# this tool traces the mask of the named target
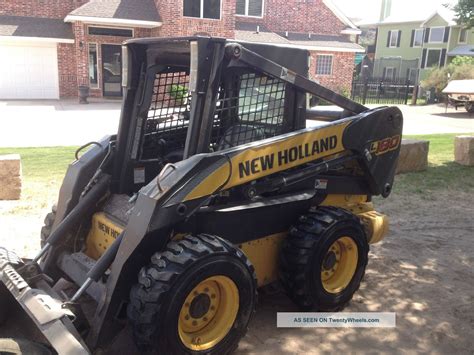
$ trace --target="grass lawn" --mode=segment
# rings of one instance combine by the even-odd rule
[[[6,213],[22,213],[47,208],[56,201],[61,183],[68,165],[74,160],[74,153],[77,147],[52,147],[48,148],[0,148],[0,154],[17,153],[21,155],[23,172],[23,188],[22,199],[17,203]],[[468,192],[474,192],[474,168],[461,166],[453,162],[454,158],[454,137],[459,134],[441,134],[431,135],[406,136],[406,138],[430,140],[429,161],[429,167],[427,171],[397,175],[394,190],[395,194],[419,194],[421,198],[431,199],[434,193],[441,190],[456,190]]]
[[[0,155],[14,153],[20,154],[22,162],[23,186],[21,200],[8,212],[13,213],[18,213],[50,207],[50,205],[56,201],[60,186],[69,163],[74,160],[74,153],[78,147],[50,147],[42,148],[0,148]]]
[[[429,167],[425,172],[409,173],[397,175],[394,190],[395,193],[416,193],[427,198],[436,191],[443,190],[458,190],[468,192],[474,192],[474,168],[460,165],[454,162],[454,138],[461,134],[437,134],[429,135],[404,136],[404,138],[419,139],[430,141],[429,150]]]

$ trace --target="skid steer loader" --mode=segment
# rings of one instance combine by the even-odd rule
[[[367,265],[369,244],[381,241],[388,229],[387,217],[375,211],[371,199],[374,195],[388,196],[392,188],[402,133],[402,113],[395,107],[383,107],[370,110],[308,79],[308,53],[304,50],[207,37],[131,39],[123,45],[123,78],[124,96],[118,133],[79,148],[62,184],[57,205],[47,217],[41,235],[42,249],[33,260],[22,260],[10,251],[0,248],[0,319],[3,329],[24,338],[13,324],[21,319],[35,325],[27,337],[61,354],[153,352],[163,354],[224,354],[234,351],[256,309],[258,288],[279,281],[295,304],[305,310],[337,311],[343,308],[358,289]],[[343,108],[338,112],[306,110],[310,95]],[[326,122],[307,128],[306,120],[315,116]]]

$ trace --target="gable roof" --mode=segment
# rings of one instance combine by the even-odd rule
[[[54,39],[58,42],[73,42],[74,37],[72,31],[71,26],[60,19],[43,18],[35,17],[11,16],[7,15],[5,16],[0,16],[0,36],[11,37],[33,38]]]
[[[360,32],[360,31],[356,25],[330,0],[323,0],[324,6],[325,4],[327,8],[332,11],[335,16],[344,24],[350,29],[355,30]]]
[[[135,26],[140,27],[157,27],[161,25],[161,18],[153,0],[92,0],[69,13],[64,20],[67,22],[79,21],[108,24],[118,24]]]
[[[235,39],[246,42],[263,43],[312,50],[344,52],[365,52],[364,48],[357,44],[349,41],[346,36],[338,35],[322,35],[303,33],[295,33],[291,32],[285,33],[273,32],[269,30],[263,25],[258,25],[254,24],[243,22],[236,22]]]
[[[423,26],[429,21],[437,15],[439,15],[443,20],[447,22],[449,26],[457,25],[456,24],[455,17],[455,13],[451,10],[447,8],[443,7],[440,7],[425,20],[422,24],[422,26]]]
[[[377,24],[382,24],[402,23],[412,23],[419,22],[423,26],[434,17],[438,15],[447,22],[450,27],[456,24],[455,19],[455,15],[453,11],[447,8],[443,7],[437,7],[433,13],[432,11],[428,17],[425,12],[413,11],[405,11],[394,13],[387,17],[382,21]]]

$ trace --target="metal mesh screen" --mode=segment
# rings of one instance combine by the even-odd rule
[[[275,136],[284,132],[285,90],[286,86],[283,81],[260,74],[249,73],[233,76],[230,82],[224,82],[219,91],[214,120],[213,132],[211,142],[219,150]]]
[[[153,95],[147,118],[145,132],[144,147],[143,152],[146,153],[146,146],[155,145],[157,140],[162,139],[166,141],[166,145],[168,149],[175,149],[184,148],[189,121],[190,103],[190,97],[188,89],[189,77],[187,73],[183,71],[173,71],[169,72],[156,74],[153,89]],[[142,159],[147,159],[151,158],[142,155]]]

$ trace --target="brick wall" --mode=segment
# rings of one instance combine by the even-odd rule
[[[57,46],[58,60],[59,82],[59,87],[60,97],[73,97],[77,96],[77,64],[75,54],[75,45],[71,44],[59,43]]]
[[[350,93],[352,82],[354,66],[355,53],[351,52],[325,52],[311,51],[310,77],[314,80],[318,81],[321,85],[325,86],[339,93],[348,92]],[[332,54],[333,58],[332,75],[316,75],[316,62],[318,53],[323,55]]]
[[[0,0],[0,15],[6,15],[23,16],[36,17],[59,18],[64,18],[68,13],[89,1],[90,0]]]
[[[235,20],[235,0],[222,0],[221,9],[221,20],[191,18],[183,16],[183,1],[169,0],[155,0],[158,9],[163,23],[162,27],[158,30],[153,30],[153,35],[159,35],[164,37],[191,36],[197,34],[203,34],[230,38],[234,38]]]
[[[269,29],[276,32],[292,32],[339,35],[341,30],[347,27],[336,17],[330,9],[325,6],[322,0],[265,0],[264,11],[264,16],[262,19],[242,16],[237,16],[237,21],[242,22],[249,22],[257,24],[263,24]]]

